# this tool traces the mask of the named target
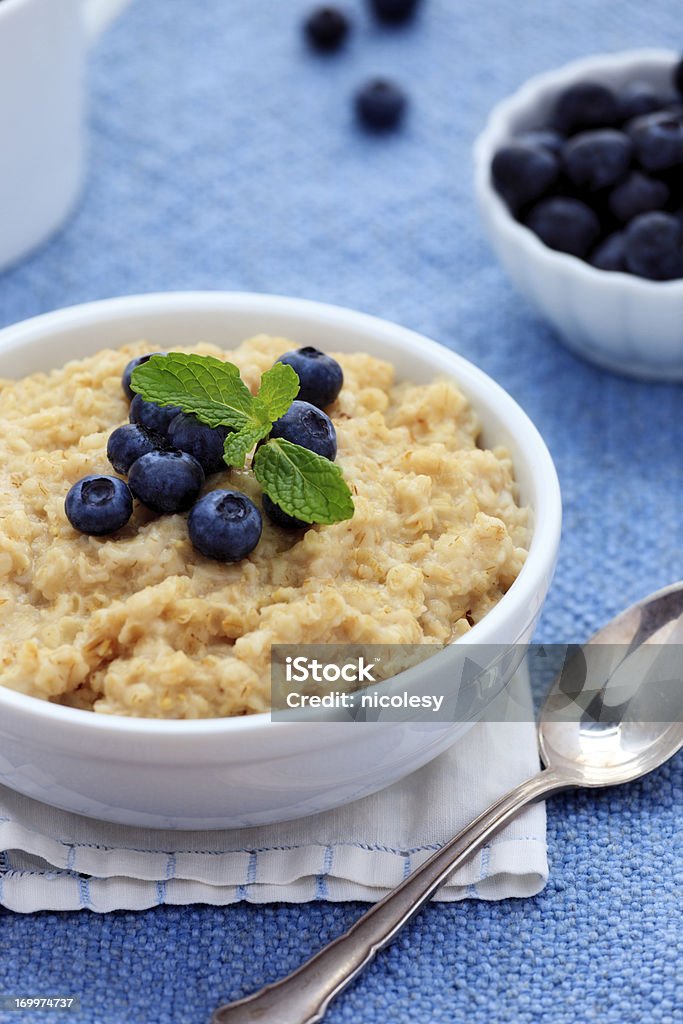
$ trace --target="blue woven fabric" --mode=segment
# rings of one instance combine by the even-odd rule
[[[345,52],[327,59],[307,52],[298,29],[309,0],[137,0],[92,57],[91,174],[83,202],[67,229],[36,255],[0,278],[0,321],[3,325],[56,307],[115,294],[168,289],[231,288],[295,294],[357,307],[414,327],[458,350],[496,377],[532,415],[551,447],[562,481],[566,517],[560,565],[538,635],[546,641],[581,640],[620,607],[683,574],[683,389],[642,384],[607,375],[571,357],[512,291],[482,237],[472,199],[469,148],[490,106],[530,74],[588,53],[644,45],[681,45],[680,10],[668,0],[524,4],[516,0],[427,0],[414,26],[384,31],[371,23],[360,0],[343,0],[357,23]],[[621,791],[556,797],[549,806],[550,882],[533,900],[430,906],[329,1011],[329,1023],[544,1022],[548,1024],[682,1021],[683,762],[680,757],[656,775]],[[238,996],[285,973],[356,919],[361,906],[318,903],[300,907],[169,908],[139,913],[16,916],[0,911],[0,992],[28,995],[79,994],[82,1021],[112,1024],[203,1022],[218,999]],[[354,127],[349,98],[360,81],[377,72],[405,82],[412,104],[404,130],[387,138],[370,138]],[[67,1018],[46,1013],[29,1018],[48,1022]],[[30,1019],[0,1012],[2,1022]]]

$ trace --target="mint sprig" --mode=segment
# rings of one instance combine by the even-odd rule
[[[227,465],[242,468],[249,452],[270,434],[273,423],[286,413],[300,390],[299,377],[290,365],[277,363],[263,374],[257,395],[251,394],[235,365],[207,356],[172,353],[166,355],[155,355],[134,370],[130,387],[145,400],[161,406],[174,405],[212,427],[225,426],[232,429],[224,444],[224,458]],[[268,441],[257,449],[252,468],[263,490],[285,513],[307,523],[329,524],[351,518],[355,510],[350,491],[338,466],[305,448],[279,438]]]
[[[192,414],[211,427],[224,426],[232,428],[236,436],[231,436],[226,444],[225,456],[227,464],[243,467],[248,453],[258,441],[267,436],[274,421],[285,413],[298,393],[300,385],[296,372],[288,365],[279,363],[263,374],[258,395],[253,396],[240,376],[239,370],[234,364],[206,356],[171,353],[167,355],[155,355],[134,370],[130,387],[146,400],[161,406],[171,405],[180,407],[183,412]]]

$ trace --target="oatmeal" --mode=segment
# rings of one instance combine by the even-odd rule
[[[64,504],[67,490],[86,474],[111,473],[106,454],[109,433],[128,419],[129,406],[121,387],[121,373],[130,359],[155,348],[141,343],[67,364],[63,369],[17,381],[0,380],[0,685],[47,700],[100,713],[159,718],[199,718],[249,714],[269,710],[271,645],[278,643],[446,643],[464,634],[492,608],[514,581],[524,561],[528,539],[528,513],[517,504],[512,464],[506,450],[478,448],[478,419],[455,384],[441,379],[427,385],[397,384],[390,364],[365,354],[334,355],[344,370],[344,387],[327,411],[337,431],[338,463],[353,494],[355,512],[352,519],[291,533],[264,518],[262,540],[247,559],[230,565],[209,560],[191,546],[185,514],[156,516],[138,502],[128,524],[111,538],[79,535],[66,518]],[[181,349],[233,361],[252,390],[276,358],[293,347],[290,341],[260,336],[229,352],[205,344]],[[260,489],[248,467],[208,476],[202,494],[220,487],[241,491],[261,507]]]

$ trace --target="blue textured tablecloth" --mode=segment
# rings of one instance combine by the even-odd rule
[[[361,0],[343,0],[356,22],[346,52],[327,59],[310,54],[301,41],[300,22],[309,0],[137,0],[92,56],[91,170],[83,203],[63,234],[0,280],[1,325],[64,305],[117,294],[154,290],[220,288],[289,293],[353,306],[416,328],[458,350],[497,378],[531,414],[549,443],[562,481],[566,519],[560,563],[538,636],[546,641],[580,640],[625,604],[683,575],[683,389],[645,385],[606,375],[567,354],[507,284],[482,237],[471,195],[470,146],[490,106],[531,73],[588,53],[638,45],[682,45],[680,10],[670,0],[521,3],[517,0],[427,0],[414,26],[386,31],[370,23]],[[544,893],[531,900],[430,906],[329,1011],[329,1022],[471,1022],[475,1024],[682,1021],[683,759],[656,774],[621,791],[556,797],[549,807],[550,881]],[[201,1023],[219,999],[239,996],[287,972],[354,921],[362,906],[313,904],[301,907],[161,908],[145,913],[0,915],[0,992],[28,995],[79,994],[83,1021],[117,1024]],[[411,109],[404,130],[387,138],[370,138],[355,128],[348,99],[362,78],[378,72],[398,78],[411,94]],[[0,1013],[0,1021],[29,1020],[28,1015]],[[30,1020],[66,1020],[43,1012]]]

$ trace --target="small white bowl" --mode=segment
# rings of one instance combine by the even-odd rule
[[[547,125],[549,112],[558,93],[576,81],[591,79],[616,88],[634,79],[648,81],[666,94],[672,92],[671,71],[679,55],[669,50],[641,49],[586,58],[530,79],[515,93],[494,108],[474,148],[476,196],[488,235],[507,273],[523,295],[547,318],[570,348],[592,362],[616,372],[647,379],[683,380],[683,280],[655,282],[624,273],[602,271],[573,256],[552,250],[512,216],[492,185],[490,169],[494,153],[518,132]]]
[[[272,823],[324,810],[383,788],[422,766],[457,740],[470,722],[341,723],[272,722],[269,714],[195,721],[146,720],[104,715],[56,705],[0,687],[0,783],[49,804],[90,816],[132,825],[183,829],[235,827]],[[0,376],[18,377],[144,337],[161,349],[199,339],[229,348],[261,331],[287,337],[301,345],[312,344],[339,351],[365,351],[393,362],[400,377],[424,384],[440,374],[455,378],[482,418],[484,444],[505,443],[513,457],[522,500],[533,509],[533,534],[527,561],[509,592],[464,639],[483,645],[528,642],[553,574],[562,520],[559,487],[552,460],[538,431],[510,396],[472,364],[425,337],[384,321],[336,307],[281,297],[217,292],[134,296],[60,310],[0,331]],[[454,678],[454,653],[460,641],[400,677],[402,681],[442,687]]]

